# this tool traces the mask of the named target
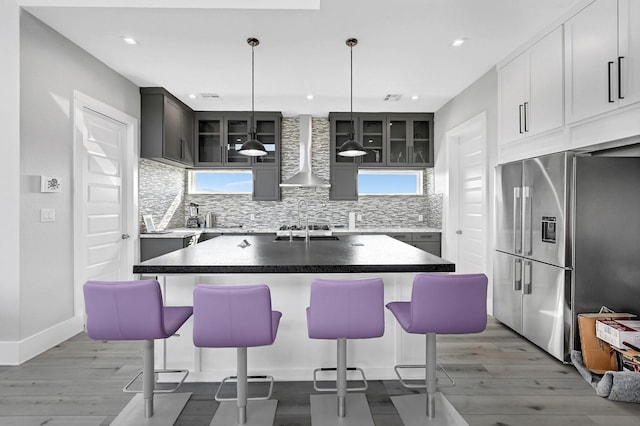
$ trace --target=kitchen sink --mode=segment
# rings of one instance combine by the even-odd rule
[[[310,235],[309,238],[312,241],[338,241],[340,237],[334,236],[326,236]],[[279,241],[289,241],[290,237],[288,236],[277,236],[274,241],[274,242]],[[306,237],[302,236],[293,236],[291,239],[293,241],[304,241]]]

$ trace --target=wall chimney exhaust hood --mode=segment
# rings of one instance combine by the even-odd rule
[[[314,175],[311,169],[312,147],[312,119],[311,115],[299,115],[299,142],[300,156],[299,161],[300,167],[300,171],[290,178],[283,181],[279,187],[314,187],[329,188],[330,184],[323,179]]]

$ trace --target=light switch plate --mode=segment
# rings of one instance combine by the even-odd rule
[[[55,220],[55,209],[51,208],[44,208],[42,209],[41,210],[41,222],[54,222]]]

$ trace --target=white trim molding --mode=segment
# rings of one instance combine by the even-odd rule
[[[73,317],[20,341],[10,342],[0,342],[0,365],[17,366],[42,353],[54,346],[70,338],[83,331],[83,322],[81,317]]]

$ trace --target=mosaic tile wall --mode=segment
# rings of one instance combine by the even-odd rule
[[[153,213],[157,224],[160,217],[169,227],[184,226],[188,212],[187,208],[190,202],[198,203],[201,215],[212,212],[216,215],[218,225],[227,226],[238,225],[258,229],[263,228],[272,229],[286,223],[292,223],[296,220],[299,200],[305,199],[308,204],[310,222],[348,226],[348,212],[362,215],[362,221],[355,225],[362,228],[389,227],[422,227],[441,228],[442,198],[440,194],[433,194],[433,168],[426,169],[424,183],[424,196],[361,196],[358,201],[329,201],[329,189],[299,188],[282,188],[282,202],[265,202],[251,201],[251,194],[225,195],[187,195],[186,176],[183,170],[152,161],[140,159],[140,213]],[[312,171],[319,176],[329,181],[330,124],[327,118],[312,118]],[[283,180],[289,178],[299,170],[298,117],[285,117],[282,123],[281,170]],[[249,218],[246,213],[254,213],[254,221]],[[423,222],[418,221],[418,214],[423,214]],[[178,195],[183,195],[183,200],[177,201]]]

